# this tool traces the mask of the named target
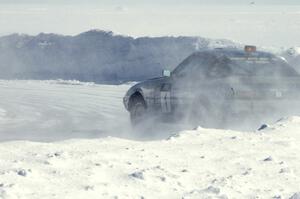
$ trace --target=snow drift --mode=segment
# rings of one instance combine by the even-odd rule
[[[20,141],[8,142],[0,144],[0,198],[4,199],[25,198],[159,198],[289,198],[295,198],[300,190],[300,159],[299,155],[300,135],[300,117],[290,117],[281,120],[263,130],[254,132],[241,132],[226,130],[207,129],[199,128],[195,130],[183,131],[165,140],[141,142],[109,137],[100,139],[80,140],[73,140],[51,143],[43,143]]]

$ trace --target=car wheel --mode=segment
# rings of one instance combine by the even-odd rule
[[[145,104],[141,101],[136,101],[132,106],[130,110],[130,116],[131,122],[133,126],[136,126],[140,124],[145,120],[146,116],[146,108]]]

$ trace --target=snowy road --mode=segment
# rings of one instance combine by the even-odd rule
[[[0,80],[0,141],[13,140],[50,141],[55,141],[76,138],[95,138],[111,136],[116,137],[143,140],[147,139],[149,140],[167,138],[170,134],[186,128],[181,125],[167,124],[160,124],[158,129],[147,131],[134,131],[131,127],[129,119],[129,114],[125,109],[122,101],[125,94],[128,89],[133,84],[123,85],[104,85],[74,81],[53,80],[49,81],[8,81]]]
[[[194,130],[179,131],[168,139],[164,139],[173,131],[171,127],[155,132],[160,135],[160,140],[149,141],[137,139],[134,141],[130,138],[138,138],[129,126],[128,115],[122,104],[122,97],[130,85],[113,86],[61,81],[0,81],[0,195],[0,199],[35,199],[46,198],[53,199],[68,198],[72,199],[91,198],[105,198],[112,199],[127,198],[131,199],[174,198],[190,199],[209,198],[225,199],[232,198],[249,198],[296,199],[300,197],[300,133],[300,117],[290,117],[283,119],[261,131],[245,132],[199,128]],[[31,141],[43,141],[57,141],[48,143]]]
[[[0,140],[12,139],[49,140],[54,140],[83,137],[86,138],[117,134],[121,136],[118,127],[128,126],[128,114],[125,110],[122,103],[122,98],[129,86],[127,85],[116,86],[91,84],[87,83],[60,81],[0,81]]]

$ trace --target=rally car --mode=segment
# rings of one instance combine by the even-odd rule
[[[178,120],[191,122],[206,127],[223,127],[233,121],[240,123],[245,119],[258,121],[268,117],[281,117],[287,114],[297,114],[299,86],[299,74],[282,58],[266,52],[257,51],[255,46],[247,46],[243,49],[233,49],[225,48],[201,50],[190,55],[171,72],[167,70],[163,70],[163,77],[151,79],[139,83],[130,88],[126,94],[123,100],[125,107],[130,113],[132,124],[137,125],[150,118],[158,118],[163,121],[166,117]]]

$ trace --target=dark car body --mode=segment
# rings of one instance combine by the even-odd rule
[[[178,119],[194,120],[204,126],[215,127],[217,123],[223,123],[230,118],[230,120],[235,120],[247,115],[257,119],[268,116],[278,117],[284,116],[284,114],[296,114],[299,99],[299,75],[285,60],[270,53],[257,51],[249,52],[247,50],[229,49],[213,49],[196,52],[188,57],[174,69],[169,77],[163,77],[151,79],[138,83],[128,90],[124,98],[124,104],[127,110],[132,112],[132,109],[135,103],[142,100],[142,104],[145,108],[147,114],[151,114],[155,116],[174,116]]]

